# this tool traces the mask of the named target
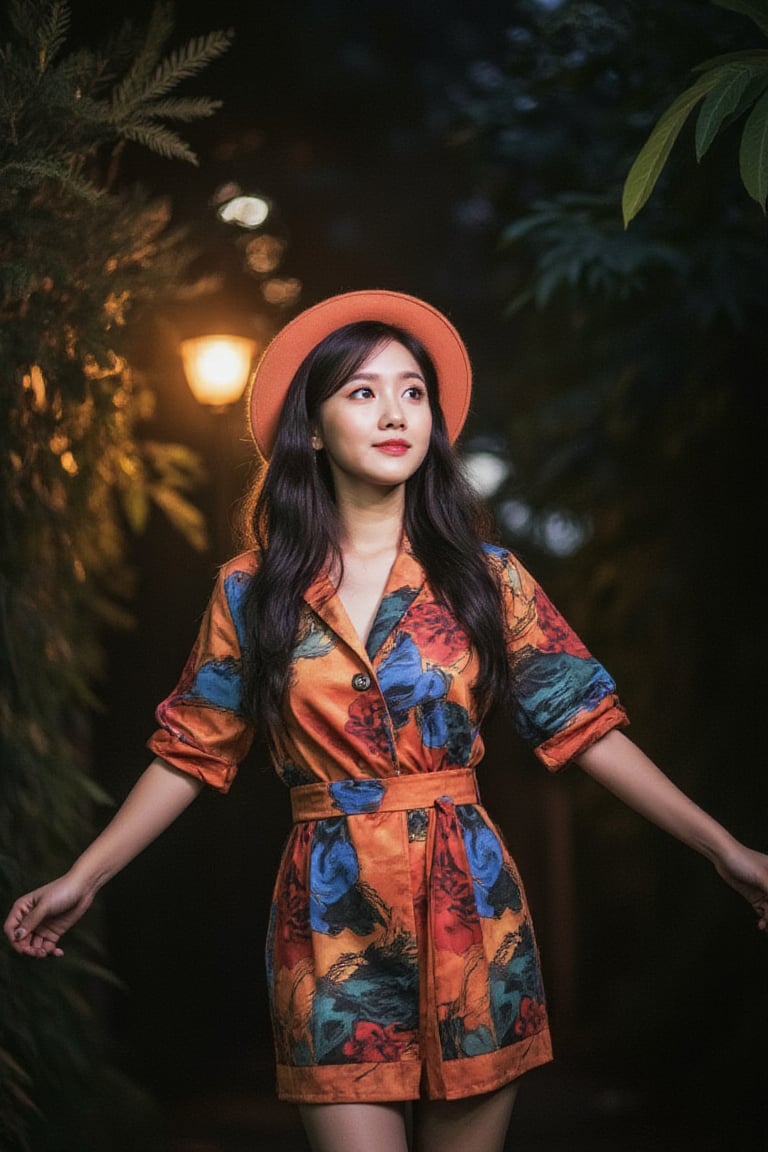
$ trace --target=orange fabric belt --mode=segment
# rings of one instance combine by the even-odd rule
[[[457,804],[471,804],[480,801],[474,769],[462,768],[423,774],[404,775],[382,778],[349,779],[337,782],[294,786],[290,790],[292,813],[294,823],[312,820],[385,811],[403,811],[420,808],[434,807],[437,801],[447,800]]]

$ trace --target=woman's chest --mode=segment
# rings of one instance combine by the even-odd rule
[[[393,554],[389,552],[369,558],[345,557],[343,574],[337,590],[337,595],[362,645],[365,646],[373,623],[380,608],[389,577],[393,560]]]

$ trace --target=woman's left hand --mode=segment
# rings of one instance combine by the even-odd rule
[[[732,846],[713,862],[720,877],[745,898],[752,906],[758,918],[758,927],[764,931],[768,931],[768,855],[750,849],[736,841]]]
[[[621,732],[614,728],[577,757],[576,761],[589,775],[640,814],[702,854],[713,863],[719,875],[751,904],[758,918],[758,928],[768,932],[768,855],[748,848],[680,790],[639,747]]]

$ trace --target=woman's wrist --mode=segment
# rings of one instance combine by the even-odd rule
[[[95,895],[112,877],[118,869],[110,866],[105,862],[89,858],[93,855],[90,847],[72,865],[66,875],[73,883],[85,893]]]

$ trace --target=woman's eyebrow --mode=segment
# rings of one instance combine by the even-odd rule
[[[362,369],[352,373],[348,380],[354,379],[373,380],[379,379],[384,374],[373,372],[368,372]],[[397,374],[402,379],[416,379],[424,382],[424,377],[419,371],[408,369]]]

